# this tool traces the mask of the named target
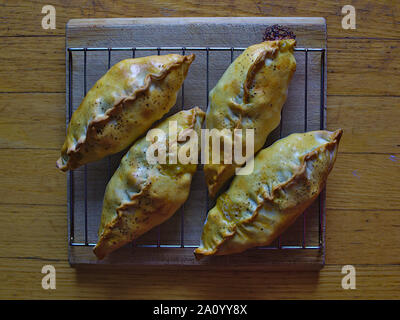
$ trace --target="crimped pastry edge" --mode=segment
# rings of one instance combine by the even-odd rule
[[[280,190],[294,182],[296,179],[305,174],[306,164],[307,160],[311,160],[319,154],[319,152],[322,152],[328,149],[330,150],[338,145],[340,140],[343,133],[343,129],[338,129],[331,134],[332,141],[324,144],[304,155],[302,162],[299,166],[298,170],[293,174],[291,178],[284,182],[273,187],[271,191],[271,196],[266,196],[263,193],[263,200],[259,203],[254,211],[251,216],[247,219],[240,221],[240,224],[249,223],[255,220],[261,207],[268,201],[271,202],[274,200],[274,194]],[[232,227],[232,232],[229,233],[223,236],[223,240],[212,250],[206,250],[200,247],[196,248],[194,251],[195,258],[199,260],[205,256],[216,255],[224,243],[235,235],[237,231],[237,224]],[[328,173],[332,170],[335,159],[329,168]],[[319,193],[315,195],[315,199],[319,194]],[[267,243],[262,245],[268,245]]]
[[[180,60],[172,64],[167,68],[158,74],[147,74],[144,80],[144,85],[136,89],[131,96],[122,98],[106,111],[103,116],[99,116],[93,119],[88,123],[85,138],[80,141],[80,140],[72,147],[68,148],[66,154],[69,159],[65,162],[62,155],[56,162],[56,167],[65,172],[66,171],[75,169],[80,166],[78,161],[76,159],[76,155],[79,154],[81,147],[88,143],[97,130],[97,127],[103,127],[110,121],[110,116],[114,116],[121,113],[123,104],[127,101],[131,101],[135,100],[139,94],[148,90],[153,80],[161,80],[167,76],[171,69],[176,68],[180,66],[187,61],[191,64],[195,58],[195,54],[191,54],[189,55],[181,56]]]
[[[123,211],[127,211],[128,209],[133,208],[137,205],[139,199],[144,197],[151,185],[147,182],[146,182],[140,186],[141,188],[138,193],[132,194],[130,202],[126,202],[122,204],[118,207],[116,209],[117,216],[111,221],[104,226],[103,231],[96,245],[93,250],[98,259],[102,259],[113,250],[107,250],[107,247],[103,246],[110,237],[112,237],[112,233],[110,231],[118,225],[122,220]],[[193,129],[196,123],[196,119],[199,114],[204,119],[205,115],[204,111],[197,107],[183,111],[191,111],[192,115],[191,124],[183,130]],[[115,245],[119,248],[121,245]],[[106,229],[109,232],[105,232]],[[130,241],[135,240],[131,239]],[[125,242],[128,243],[129,241]]]
[[[253,63],[252,63],[247,72],[243,87],[244,92],[243,97],[243,103],[247,103],[248,98],[249,94],[249,88],[257,73],[258,69],[266,59],[276,56],[279,51],[281,47],[282,41],[286,41],[291,40],[294,42],[292,48],[294,48],[297,44],[295,39],[291,39],[280,39],[264,41],[270,43],[268,47],[261,51]],[[222,185],[219,185],[218,178],[224,175],[224,173],[228,170],[231,165],[237,168],[242,167],[234,164],[228,165],[221,164],[217,171],[213,172],[212,176],[208,175],[211,179],[207,179],[207,185],[209,195],[214,198],[218,193],[218,192],[226,182]],[[235,108],[239,113],[239,122],[238,120],[234,128],[241,128],[241,123],[242,115],[246,112],[241,105],[232,103],[231,107]],[[212,183],[208,183],[212,178]]]

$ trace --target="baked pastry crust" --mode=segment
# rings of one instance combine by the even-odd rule
[[[254,161],[254,171],[249,175],[239,175],[235,177],[229,189],[218,198],[216,205],[209,213],[203,230],[200,248],[195,249],[195,255],[199,258],[210,255],[224,255],[241,252],[251,247],[268,245],[275,239],[318,197],[335,162],[339,142],[343,131],[341,129],[334,132],[324,131],[316,131],[291,135],[278,141],[271,146],[259,152]]]
[[[183,56],[176,54],[153,56],[124,60],[114,65],[89,91],[78,108],[73,114],[68,127],[66,139],[61,151],[61,156],[57,162],[57,167],[63,171],[72,170],[86,163],[98,160],[108,155],[114,154],[126,148],[150,128],[153,123],[163,117],[172,107],[175,103],[177,94],[187,74],[189,67],[194,59],[194,55]]]
[[[254,153],[262,148],[268,136],[279,124],[281,116],[281,110],[287,96],[288,86],[297,66],[293,53],[296,41],[292,39],[283,40],[267,41],[248,47],[229,67],[210,93],[209,105],[206,117],[206,128],[211,129],[243,129],[242,140],[243,155],[245,148],[245,129],[254,129]],[[210,159],[209,164],[205,164],[204,168],[209,194],[214,197],[218,191],[235,173],[235,169],[241,166],[235,163],[231,164],[212,164]],[[209,155],[211,160],[211,146],[209,145]],[[220,159],[223,159],[223,147],[221,153]],[[254,156],[250,153],[249,157]]]
[[[198,164],[181,164],[178,159],[178,164],[150,164],[146,158],[146,151],[150,144],[144,136],[134,144],[123,158],[120,165],[109,182],[106,188],[100,227],[98,232],[99,238],[98,242],[94,249],[94,253],[100,259],[118,248],[131,241],[170,218],[186,200],[189,194],[192,177],[196,170]],[[192,109],[179,112],[163,121],[157,128],[168,134],[169,121],[177,121],[178,136],[192,128],[200,137],[200,129],[206,113],[197,107]],[[178,151],[189,141],[183,142],[178,142],[177,147]]]

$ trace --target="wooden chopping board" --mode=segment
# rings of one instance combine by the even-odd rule
[[[207,201],[204,177],[200,166],[193,180],[190,197],[183,207],[167,222],[138,239],[134,245],[130,244],[118,250],[102,261],[98,261],[92,252],[93,245],[97,240],[97,232],[105,186],[124,153],[88,165],[86,169],[80,168],[70,175],[68,181],[69,229],[69,262],[75,266],[86,264],[126,264],[138,267],[152,267],[173,268],[184,267],[202,269],[215,268],[277,270],[292,269],[318,269],[324,265],[324,213],[323,203],[316,201],[296,223],[269,248],[250,250],[242,254],[209,258],[199,261],[194,260],[193,249],[198,245],[207,209],[214,204]],[[203,47],[244,48],[261,41],[265,27],[275,24],[287,26],[296,34],[297,47],[304,48],[326,49],[326,24],[324,18],[285,18],[241,17],[237,18],[143,18],[121,19],[86,19],[70,20],[66,26],[67,98],[67,123],[70,115],[69,107],[75,110],[87,91],[107,71],[108,67],[123,59],[156,54],[154,50],[134,50],[134,48],[153,47]],[[283,110],[281,128],[274,131],[268,140],[267,145],[279,138],[279,132],[283,137],[293,132],[302,132],[307,121],[307,130],[316,130],[325,125],[326,80],[322,84],[326,71],[326,60],[319,50],[306,52],[296,52],[297,70],[289,90],[288,98]],[[187,49],[184,54],[196,53],[196,59],[191,67],[184,86],[184,99],[179,93],[177,104],[168,115],[183,109],[189,109],[196,105],[206,110],[208,92],[215,84],[234,58],[239,55],[241,51],[191,51]],[[174,50],[162,50],[159,54],[182,53]],[[82,48],[105,48],[98,51],[86,51]],[[74,47],[77,51],[68,51]]]

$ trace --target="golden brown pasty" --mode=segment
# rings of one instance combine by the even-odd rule
[[[286,99],[289,83],[296,68],[296,63],[293,53],[296,40],[290,39],[267,41],[249,47],[231,64],[209,95],[209,105],[206,117],[206,129],[228,129],[232,131],[236,129],[254,129],[254,153],[262,148],[269,134],[279,125],[281,114],[281,109]],[[244,164],[223,164],[222,160],[219,164],[211,164],[211,160],[204,167],[206,180],[210,196],[214,196],[227,180],[235,174],[235,169]],[[245,134],[243,131],[242,136],[243,155],[245,148]],[[221,160],[223,157],[223,147],[221,147]],[[211,144],[209,145],[209,152],[211,158]],[[249,158],[254,155],[250,153]]]
[[[96,83],[87,94],[78,108],[73,114],[68,127],[66,139],[61,151],[61,156],[57,162],[57,167],[64,171],[75,169],[80,166],[118,152],[127,147],[150,128],[153,123],[158,120],[170,110],[175,103],[177,94],[187,74],[189,67],[194,59],[194,55],[184,56],[176,54],[153,56],[124,60],[116,64],[100,79]]]
[[[271,146],[259,152],[254,160],[254,171],[249,175],[236,176],[229,189],[218,198],[215,207],[209,211],[202,235],[201,246],[194,251],[197,257],[212,255],[223,255],[241,252],[251,247],[268,245],[286,229],[316,198],[322,190],[329,173],[334,164],[342,131],[341,129],[334,132],[324,131],[316,131],[291,135],[278,141]]]
[[[100,260],[109,253],[138,237],[171,217],[186,200],[189,194],[192,177],[196,170],[197,157],[193,163],[183,164],[178,159],[177,164],[151,164],[147,161],[146,153],[151,143],[144,137],[134,143],[134,144],[123,158],[120,165],[106,187],[100,228],[98,232],[99,240],[93,251]],[[177,152],[187,152],[188,144],[193,140],[181,141],[190,130],[200,136],[200,129],[205,116],[204,112],[197,107],[186,111],[179,112],[163,121],[157,128],[163,130],[167,135],[167,139],[173,139],[168,135],[169,129],[169,122],[177,121]],[[199,144],[195,138],[197,144],[195,145],[198,152]]]

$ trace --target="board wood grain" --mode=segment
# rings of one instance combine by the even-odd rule
[[[327,209],[327,221],[326,240],[327,252],[326,259],[327,263],[340,263],[345,265],[350,262],[360,264],[386,264],[399,265],[400,259],[400,250],[397,244],[399,240],[400,222],[399,209],[389,210],[385,209],[381,210],[349,210]]]
[[[387,0],[359,0],[351,2],[355,7],[357,15],[357,30],[346,30],[342,28],[341,21],[344,16],[341,12],[342,7],[347,3],[334,0],[317,1],[309,0],[296,1],[296,0],[281,1],[239,0],[222,1],[204,0],[155,0],[151,1],[145,0],[137,0],[133,2],[128,0],[112,1],[103,0],[89,1],[71,0],[67,2],[60,0],[54,0],[50,3],[55,7],[57,15],[56,26],[54,30],[41,28],[41,21],[44,16],[41,12],[43,6],[49,4],[46,0],[27,1],[23,0],[13,0],[12,6],[4,4],[2,8],[5,23],[0,25],[0,34],[4,36],[27,36],[48,35],[65,36],[65,26],[69,19],[81,17],[93,18],[154,17],[213,17],[234,16],[251,17],[255,16],[264,17],[278,17],[282,16],[299,17],[325,17],[329,28],[329,36],[337,38],[356,37],[400,39],[400,31],[397,27],[399,22],[399,13],[400,7],[398,2]],[[0,3],[6,4],[8,0],[1,0]]]
[[[339,127],[343,128],[345,133],[342,137],[340,144],[340,151],[348,153],[381,153],[398,154],[400,151],[400,128],[397,124],[400,117],[400,97],[390,96],[377,97],[353,96],[328,96],[327,123],[327,129],[333,130]]]
[[[400,208],[400,178],[400,163],[398,155],[384,154],[360,154],[358,157],[350,153],[348,154],[340,153],[337,158],[334,169],[328,179],[327,190],[328,195],[326,204],[327,208],[344,209],[350,208],[355,209],[370,209],[379,210],[383,208],[391,210],[396,208]]]
[[[345,133],[342,137],[340,145],[340,152],[353,153],[387,153],[395,155],[400,153],[400,128],[397,124],[400,114],[400,97],[384,96],[380,97],[352,96],[340,96],[328,95],[327,106],[327,127],[330,131],[340,127],[344,129]],[[65,137],[65,93],[36,93],[32,94],[6,93],[0,93],[0,148],[15,149],[32,149],[53,149],[59,151]]]
[[[374,265],[385,264],[398,265],[400,252],[397,246],[400,222],[400,210],[355,210],[327,209],[326,243],[327,249],[326,264],[341,264]],[[0,223],[4,230],[13,230],[12,234],[5,232],[0,233],[0,264],[5,258],[25,261],[29,263],[33,259],[46,262],[54,261],[66,264],[68,263],[68,256],[66,206],[21,204],[0,204]],[[94,269],[105,266],[97,265]]]
[[[4,62],[0,66],[0,92],[22,92],[26,93],[41,92],[65,92],[65,60],[64,56],[65,44],[65,39],[60,37],[51,38],[45,37],[26,38],[14,37],[1,38],[0,47],[0,60]]]
[[[399,155],[366,153],[350,154],[339,152],[335,166],[327,182],[327,209],[375,210],[400,208],[399,190],[400,186],[400,164]],[[0,178],[2,182],[0,186],[0,203],[55,205],[66,205],[66,175],[55,168],[55,162],[59,155],[59,150],[4,149],[0,151],[0,166],[7,169],[0,171]]]
[[[398,41],[394,40],[348,39],[328,39],[327,46],[328,72],[327,76],[328,88],[328,95],[371,96],[398,96],[399,73],[397,72],[400,61],[400,49]],[[0,64],[0,92],[20,93],[43,92],[65,92],[65,39],[61,37],[50,37],[41,36],[37,37],[10,37],[2,38],[0,44],[0,59],[6,63]],[[106,37],[111,37],[110,43],[118,46],[118,41],[123,36],[110,32],[102,31]],[[255,31],[253,41],[261,41],[262,33]],[[108,46],[104,40],[101,44]],[[152,45],[148,41],[146,45]]]
[[[355,265],[357,272],[357,290],[343,290],[341,286],[342,277],[341,270],[343,265],[328,265],[319,272],[261,272],[217,271],[160,270],[156,272],[152,270],[132,270],[128,267],[103,266],[95,271],[90,267],[75,269],[71,268],[65,261],[58,261],[34,259],[22,260],[5,258],[1,259],[0,270],[0,280],[2,284],[0,291],[0,298],[75,299],[195,299],[324,299],[328,297],[332,299],[399,299],[400,274],[400,265]],[[43,265],[49,263],[54,265],[57,271],[57,290],[43,290],[41,284],[42,275],[40,271]],[[13,274],[12,279],[6,276]]]
[[[398,71],[398,67],[400,63],[400,47],[398,41],[386,40],[375,41],[371,39],[360,39],[355,43],[353,39],[342,39],[341,41],[337,41],[328,42],[328,59],[328,90],[331,95],[388,95],[399,96],[398,89],[400,82],[400,75]]]
[[[127,264],[137,267],[169,267],[259,269],[320,269],[324,262],[323,225],[319,205],[312,205],[304,217],[307,225],[307,236],[303,239],[302,224],[294,225],[281,240],[281,246],[303,246],[307,248],[296,250],[270,249],[255,249],[241,255],[217,257],[197,261],[193,254],[193,246],[198,246],[207,210],[213,206],[208,202],[204,180],[194,178],[192,184],[190,198],[175,217],[137,240],[136,245],[156,245],[177,247],[148,248],[125,246],[101,261],[97,261],[90,246],[71,245],[69,257],[72,265],[91,264]],[[288,25],[296,35],[297,47],[326,49],[326,30],[325,19],[319,18],[238,18],[202,18],[102,19],[70,20],[67,25],[66,48],[96,47],[94,48],[186,47],[185,54],[193,53],[189,47],[234,47],[245,48],[260,41],[267,25],[277,24]],[[292,80],[282,116],[281,127],[282,136],[305,130],[304,121],[308,130],[317,130],[326,124],[320,120],[325,118],[325,104],[320,105],[326,101],[325,88],[327,83],[320,80],[326,77],[325,56],[318,52],[306,53],[299,51],[294,53],[297,63],[297,70]],[[102,207],[104,190],[110,175],[107,158],[73,172],[68,185],[72,184],[71,199],[69,198],[72,243],[92,244],[97,242],[97,233]],[[192,51],[197,55],[184,84],[184,106],[179,98],[171,113],[196,106],[206,110],[209,91],[217,82],[231,62],[241,52],[210,51],[207,55],[205,51]],[[75,109],[86,93],[108,68],[108,50],[102,52],[78,51],[67,55],[67,79],[67,105]],[[110,63],[132,57],[132,50],[110,52]],[[157,51],[143,51],[135,50],[135,57],[157,54]],[[113,169],[117,168],[121,155],[112,157]],[[188,248],[181,247],[182,237],[185,244]],[[277,139],[276,134],[269,142]],[[307,246],[318,247],[311,250]],[[163,50],[161,54],[171,53]],[[179,50],[171,52],[183,53]],[[307,82],[307,96],[305,89]]]
[[[0,148],[17,149],[53,149],[59,151],[65,138],[65,93],[34,93],[16,94],[0,93]]]

